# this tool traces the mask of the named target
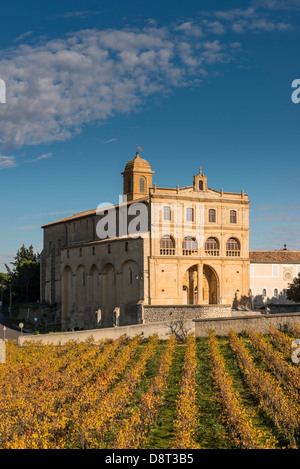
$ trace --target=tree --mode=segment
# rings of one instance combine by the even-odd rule
[[[9,299],[9,291],[10,279],[8,274],[6,273],[0,273],[0,299],[2,302],[2,304],[8,303]]]
[[[300,303],[300,273],[297,275],[299,276],[294,278],[293,283],[289,285],[289,287],[287,291],[287,299],[293,301],[297,303]]]
[[[14,266],[11,270],[6,264],[7,274],[11,279],[14,301],[21,302],[39,301],[40,269],[40,255],[34,253],[32,244],[28,249],[23,244],[14,258],[15,261],[10,263]]]

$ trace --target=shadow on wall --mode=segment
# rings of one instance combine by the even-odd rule
[[[232,309],[237,310],[251,310],[260,308],[260,309],[264,308],[267,304],[294,304],[294,302],[287,299],[286,293],[285,289],[277,295],[272,297],[265,296],[263,294],[253,297],[250,292],[249,295],[243,295],[238,300],[236,292],[232,305]]]
[[[251,298],[250,294],[249,296],[244,295],[239,298],[238,300],[237,295],[235,292],[235,296],[232,305],[232,309],[237,310],[249,310],[253,309]]]

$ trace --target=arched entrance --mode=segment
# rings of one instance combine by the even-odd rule
[[[120,320],[122,325],[129,324],[135,324],[137,321],[138,306],[138,302],[140,298],[140,278],[138,264],[133,260],[128,260],[122,265],[121,272],[121,288],[120,297],[121,301],[120,306],[121,309],[120,314]]]
[[[217,274],[213,268],[207,265],[203,265],[194,265],[189,268],[184,275],[182,287],[183,293],[182,298],[183,304],[217,304],[219,297],[219,282]]]
[[[209,266],[204,264],[203,269],[203,303],[206,304],[217,304],[219,296],[218,291],[218,286],[219,284],[217,275],[215,271]]]

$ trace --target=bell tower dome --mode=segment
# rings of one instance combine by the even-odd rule
[[[150,164],[146,160],[141,158],[138,151],[136,151],[136,156],[132,159],[126,164],[124,172],[120,173],[123,175],[123,194],[127,196],[127,201],[135,200],[146,196],[149,192],[149,190],[152,186],[152,174],[155,172],[151,170]]]

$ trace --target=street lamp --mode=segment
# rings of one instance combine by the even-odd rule
[[[11,319],[12,309],[12,282],[13,276],[12,272],[9,273],[10,279],[10,286],[9,303],[9,319]]]

